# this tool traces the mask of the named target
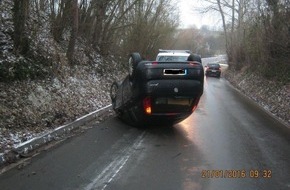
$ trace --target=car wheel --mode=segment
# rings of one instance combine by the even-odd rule
[[[137,66],[140,61],[142,60],[140,54],[136,52],[134,53],[132,53],[129,57],[128,64],[129,78],[132,80],[133,77]]]
[[[113,109],[115,110],[116,106],[116,101],[117,93],[119,86],[117,82],[114,82],[111,86],[110,91],[110,95]]]

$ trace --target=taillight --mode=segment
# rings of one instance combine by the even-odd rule
[[[199,66],[201,64],[198,62],[189,62],[189,65],[194,66]]]
[[[194,105],[191,111],[194,112],[196,110],[197,106],[198,105]]]
[[[150,115],[152,113],[151,102],[151,98],[150,97],[146,97],[145,99],[144,97],[143,103],[143,107],[146,114]]]
[[[194,105],[192,109],[192,113],[193,112],[195,111],[197,107],[199,102],[199,98],[198,98],[194,100]]]

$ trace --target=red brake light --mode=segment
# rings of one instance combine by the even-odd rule
[[[199,66],[200,65],[199,62],[189,62],[189,65],[194,66]]]
[[[196,104],[194,107],[193,105],[192,112],[194,112],[196,110],[197,106]]]
[[[146,114],[150,115],[152,113],[151,102],[151,98],[150,97],[146,97],[145,99],[144,97],[143,103],[143,107]]]

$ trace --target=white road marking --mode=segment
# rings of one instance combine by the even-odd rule
[[[91,189],[97,190],[95,189],[103,190],[109,185],[125,165],[131,156],[135,151],[139,149],[144,139],[145,133],[146,132],[142,132],[134,141],[133,144],[124,147],[123,149],[119,150],[115,159],[106,166],[101,173],[100,173],[93,179],[91,183],[87,185],[84,189],[87,190],[93,190]]]

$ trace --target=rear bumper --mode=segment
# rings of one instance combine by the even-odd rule
[[[193,113],[191,112],[187,112],[189,113],[185,113],[171,114],[153,114],[149,116],[148,115],[144,117],[144,123],[153,125],[160,124],[164,124],[168,125],[175,124],[179,122],[180,122],[188,117]]]
[[[191,115],[192,113],[192,111],[185,112],[179,113],[158,113],[146,114],[141,107],[139,107],[134,109],[133,109],[127,113],[128,116],[126,117],[129,117],[132,124],[135,125],[139,126],[150,125],[171,125],[179,122],[185,119]]]
[[[206,71],[206,75],[209,76],[220,76],[221,75],[221,71],[211,72],[213,71]]]
[[[175,105],[162,105],[156,104],[154,101],[159,98],[157,97],[152,97],[151,95],[150,100],[151,98],[150,109],[150,113],[146,113],[146,108],[142,100],[139,100],[136,104],[128,109],[127,108],[127,113],[126,113],[130,119],[132,124],[135,125],[142,125],[146,124],[147,125],[164,124],[168,125],[177,123],[185,119],[193,113],[197,106],[199,102],[200,96],[190,98],[192,99],[191,103],[185,106]],[[143,99],[143,100],[147,98],[149,97],[147,97]]]

